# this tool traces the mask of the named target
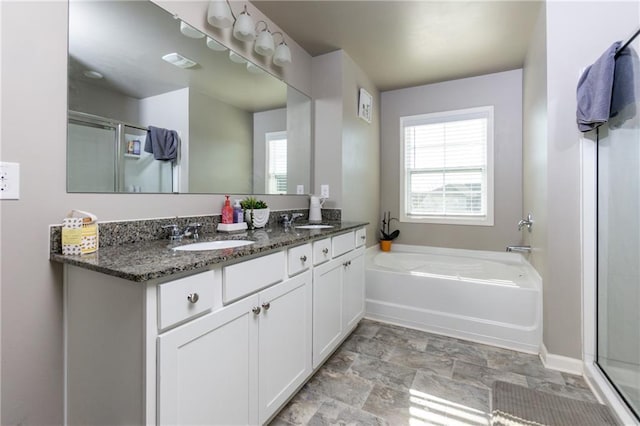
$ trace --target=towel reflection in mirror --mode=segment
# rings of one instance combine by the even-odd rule
[[[154,159],[164,161],[171,161],[175,162],[177,160],[179,145],[179,137],[177,131],[151,126],[148,127],[144,150],[144,151],[153,154]]]

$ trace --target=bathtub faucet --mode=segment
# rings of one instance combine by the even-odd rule
[[[507,252],[513,252],[526,253],[530,253],[531,251],[531,247],[529,246],[507,246],[506,249]]]
[[[525,226],[529,232],[531,232],[531,228],[533,223],[533,221],[531,213],[529,213],[526,219],[521,219],[518,223],[518,230],[521,231]]]

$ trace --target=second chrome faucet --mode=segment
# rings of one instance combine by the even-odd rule
[[[296,219],[305,215],[301,213],[292,213],[290,217],[288,214],[283,214],[280,216],[282,225],[286,228],[291,227]]]

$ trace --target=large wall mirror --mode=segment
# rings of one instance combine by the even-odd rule
[[[309,98],[213,40],[195,31],[158,6],[148,1],[71,1],[69,5],[69,64],[68,77],[69,99],[67,160],[67,192],[154,192],[261,194],[288,194],[311,192],[311,103]],[[148,126],[159,128],[152,153],[144,151]],[[158,151],[170,150],[173,146],[167,135],[177,135],[180,142],[174,156],[158,155]],[[177,64],[162,59],[178,59]]]

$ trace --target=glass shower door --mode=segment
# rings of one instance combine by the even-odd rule
[[[629,103],[614,117],[610,119],[608,125],[600,127],[598,142],[598,202],[597,329],[597,363],[619,393],[636,415],[640,417],[640,124],[637,112],[640,100],[638,86],[640,82],[636,60],[634,60],[633,83],[629,89],[635,92],[635,100]]]
[[[76,121],[70,119],[68,127],[67,166],[67,192],[114,192],[116,188],[116,150],[118,134],[118,127],[113,125],[93,123],[86,121]]]

